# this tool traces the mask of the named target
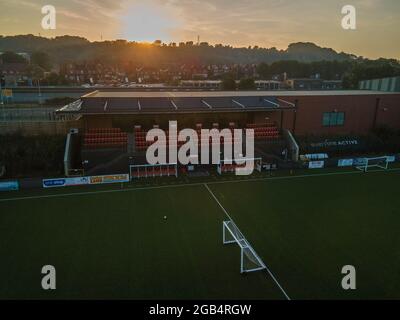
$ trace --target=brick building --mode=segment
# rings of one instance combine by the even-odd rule
[[[226,92],[220,91],[210,92],[204,91],[192,92],[188,91],[180,92],[135,92],[131,91],[119,92],[104,92],[98,91],[82,96],[79,108],[69,109],[68,106],[58,112],[65,113],[72,112],[82,114],[86,128],[103,127],[121,127],[130,130],[135,124],[139,123],[167,125],[168,120],[180,120],[184,125],[193,126],[199,122],[209,125],[219,121],[222,126],[234,121],[239,127],[244,127],[248,123],[263,123],[267,120],[276,122],[280,129],[288,129],[297,135],[311,135],[366,134],[373,128],[383,126],[400,129],[400,93],[395,93],[357,90],[353,91],[258,91]]]

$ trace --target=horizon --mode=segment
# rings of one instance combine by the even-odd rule
[[[178,46],[182,41],[182,43],[193,42],[193,46],[200,45],[193,40],[181,41],[171,41],[165,42],[160,39],[156,39],[153,41],[148,41],[132,40],[121,38],[110,39],[96,40],[92,40],[80,35],[67,34],[63,34],[52,36],[37,35],[30,33],[25,34],[6,35],[0,34],[0,38],[11,37],[20,37],[33,36],[38,38],[42,38],[50,40],[53,40],[57,38],[68,37],[73,37],[80,38],[86,40],[90,43],[114,42],[117,41],[125,41],[133,44],[154,45],[156,41],[161,40],[162,44],[169,45],[174,43]],[[331,49],[339,53],[354,54],[351,52],[345,52],[337,50],[332,47],[327,47],[323,46],[318,43],[305,41],[299,41],[295,42],[289,43],[284,47],[280,48],[274,47],[264,47],[256,45],[242,46],[237,46],[227,43],[212,43],[206,42],[210,46],[216,46],[220,45],[234,48],[235,49],[244,49],[257,47],[261,49],[271,49],[275,48],[279,51],[284,51],[288,49],[290,45],[299,44],[310,44],[323,49]],[[390,57],[379,57],[390,59]]]
[[[65,4],[60,0],[53,0],[51,4],[57,9],[57,27],[54,31],[41,29],[42,6],[49,4],[41,0],[27,0],[21,1],[3,0],[0,16],[0,28],[4,36],[31,34],[48,38],[66,35],[83,37],[92,42],[121,40],[149,43],[160,40],[164,43],[194,41],[207,42],[211,45],[222,44],[238,48],[250,47],[274,48],[285,51],[290,43],[313,43],[323,48],[331,48],[338,52],[344,52],[371,59],[382,58],[400,59],[400,23],[400,2],[392,0],[379,1],[375,0],[357,0],[351,1],[357,11],[357,28],[353,30],[344,30],[341,26],[342,15],[341,10],[346,1],[336,0],[319,5],[307,0],[300,0],[295,3],[287,0],[219,1],[200,1],[152,0],[148,1],[126,0],[116,3],[110,0],[94,1],[73,0]]]

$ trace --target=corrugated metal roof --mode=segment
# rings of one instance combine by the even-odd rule
[[[261,91],[239,91],[229,92],[225,91],[211,92],[199,92],[195,91],[187,92],[139,92],[135,91],[129,92],[96,91],[86,95],[82,96],[79,110],[67,106],[59,110],[59,112],[71,112],[83,114],[150,114],[173,113],[245,112],[254,111],[271,111],[294,108],[294,103],[296,98],[311,96],[336,97],[353,96],[381,96],[395,93],[388,92],[360,90],[348,91],[342,90],[340,91],[275,91],[271,92]]]
[[[292,91],[196,91],[174,92],[152,92],[148,91],[142,92],[135,91],[123,92],[99,91],[95,91],[82,97],[85,98],[116,98],[120,97],[143,98],[167,98],[200,97],[245,97],[250,96],[257,97],[268,96],[272,97],[279,96],[333,96],[337,95],[341,96],[350,95],[367,95],[386,94],[380,91],[350,90],[331,90],[309,91]],[[389,91],[387,94],[391,94]]]

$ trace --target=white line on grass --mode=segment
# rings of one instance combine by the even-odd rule
[[[203,184],[208,191],[229,219],[236,224],[227,211],[222,205],[219,201],[215,195],[206,183]],[[286,298],[287,300],[291,300],[287,293],[286,292],[280,284],[277,279],[268,267],[266,264],[265,266],[268,273],[275,283],[279,288]]]
[[[49,198],[64,197],[86,195],[102,194],[118,192],[125,192],[145,190],[159,189],[168,188],[174,188],[192,186],[202,186],[204,182],[200,183],[190,183],[174,184],[158,186],[139,187],[135,187],[123,189],[104,190],[96,191],[75,192],[67,193],[62,193],[46,195],[29,196],[21,197],[3,198],[2,200],[0,197],[0,202],[14,201],[21,200],[40,199]],[[346,171],[342,172],[335,172],[315,174],[308,174],[288,176],[267,177],[261,178],[254,178],[233,180],[217,181],[211,182],[207,182],[208,185],[219,184],[234,183],[249,182],[292,179],[312,177],[331,176],[339,175],[358,174],[365,174],[364,172],[358,171]],[[372,170],[368,173],[381,172],[393,172],[400,171],[400,168],[391,168],[393,169],[379,170]]]

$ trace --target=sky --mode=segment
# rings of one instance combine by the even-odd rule
[[[295,42],[313,42],[321,46],[370,58],[386,57],[400,59],[400,0],[212,0],[53,0],[0,0],[0,35],[31,34],[53,37],[66,34],[82,36],[92,41],[120,39],[151,42],[158,39],[166,42],[197,41],[197,36],[202,41],[212,44],[227,44],[237,47],[249,46],[274,47],[285,50],[289,44]],[[341,25],[342,15],[341,10],[344,5],[352,5],[356,8],[357,30],[344,30]],[[41,8],[45,5],[53,5],[56,9],[56,30],[44,30],[41,26],[42,15]]]

